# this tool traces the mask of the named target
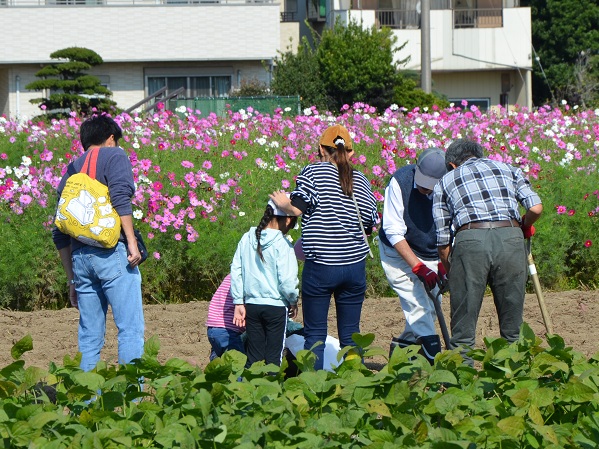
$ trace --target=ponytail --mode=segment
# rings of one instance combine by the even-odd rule
[[[322,147],[327,151],[337,167],[339,175],[339,180],[341,188],[344,194],[348,196],[353,196],[353,170],[348,156],[349,152],[343,143],[337,143],[336,148],[325,146]]]
[[[272,219],[274,215],[274,209],[269,205],[267,205],[263,216],[261,220],[256,229],[255,234],[257,241],[257,248],[256,250],[263,263],[265,260],[262,253],[261,240],[261,234],[262,230],[266,228]]]

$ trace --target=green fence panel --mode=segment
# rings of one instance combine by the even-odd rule
[[[274,114],[275,110],[279,108],[291,115],[299,115],[301,111],[300,108],[300,96],[266,96],[264,97],[231,97],[227,98],[213,97],[186,99],[172,99],[167,101],[166,108],[172,111],[176,111],[181,105],[194,111],[200,111],[198,115],[205,116],[214,113],[219,116],[225,116],[228,110],[237,111],[251,107],[256,111],[265,114]],[[285,111],[287,107],[289,110]]]

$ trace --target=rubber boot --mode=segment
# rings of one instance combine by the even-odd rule
[[[399,337],[393,337],[390,346],[389,356],[390,358],[393,352],[393,351],[396,347],[405,348],[411,345],[417,345],[418,343],[398,338]]]
[[[418,338],[417,342],[421,347],[420,354],[424,356],[429,362],[433,366],[435,355],[441,352],[441,346],[440,337],[437,335],[431,335],[429,336],[425,336]]]

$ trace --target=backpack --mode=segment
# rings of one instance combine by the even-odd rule
[[[111,205],[108,187],[95,179],[96,175],[96,169],[99,147],[88,151],[81,172],[77,173],[71,163],[66,171],[71,175],[67,180],[59,200],[55,220],[55,225],[62,233],[67,234],[85,244],[97,247],[112,248],[117,245],[121,232],[121,222],[120,217]]]

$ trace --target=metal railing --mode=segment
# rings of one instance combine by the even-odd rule
[[[420,14],[414,10],[405,10],[391,9],[383,10],[379,9],[377,12],[377,18],[380,26],[385,26],[392,29],[416,29],[420,28]]]
[[[297,16],[297,12],[281,12],[280,15],[280,21],[283,22],[297,22],[298,20]]]
[[[168,101],[176,97],[184,92],[185,88],[181,87],[170,93],[164,95],[167,91],[168,88],[165,86],[153,93],[134,105],[130,107],[123,112],[129,114],[136,109],[141,106],[154,100],[153,104],[145,108],[146,111],[150,111],[154,109],[159,103],[163,103]]]
[[[453,22],[455,28],[497,28],[503,26],[503,11],[500,7],[493,9],[457,9],[453,10]],[[385,26],[392,29],[420,29],[420,14],[414,10],[388,9],[377,9],[376,14],[379,26]]]
[[[503,26],[503,9],[499,8],[495,8],[491,9],[456,9],[453,11],[454,21],[454,28],[497,28]]]

